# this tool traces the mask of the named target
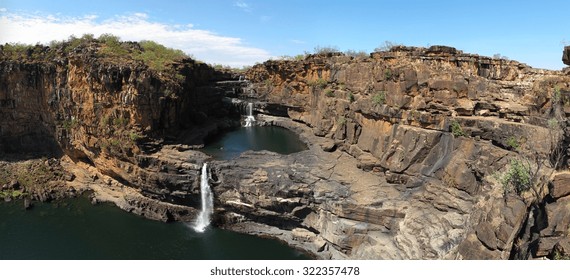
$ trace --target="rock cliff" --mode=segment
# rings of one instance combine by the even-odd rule
[[[564,178],[556,170],[566,166],[568,136],[567,119],[570,77],[559,72],[531,68],[518,62],[467,54],[450,47],[435,46],[430,48],[396,47],[387,52],[373,53],[369,58],[356,58],[339,54],[312,55],[301,61],[269,61],[253,67],[246,75],[256,84],[255,90],[264,101],[285,106],[289,118],[309,126],[313,135],[329,140],[328,149],[340,158],[350,156],[356,165],[373,180],[349,168],[336,169],[337,179],[333,180],[335,168],[323,183],[330,194],[343,191],[343,195],[332,194],[320,204],[315,202],[305,218],[298,221],[299,226],[308,229],[349,258],[442,259],[497,259],[537,257],[550,255],[555,244],[567,237],[567,231],[555,233],[543,250],[529,245],[537,242],[537,235],[552,236],[540,230],[540,223],[550,224],[556,203],[546,205],[547,213],[539,210],[553,197],[547,193],[550,178]],[[521,161],[525,164],[531,180],[528,191],[509,189],[508,175]],[[308,184],[312,200],[319,201],[316,180]],[[532,248],[521,253],[518,247]],[[568,223],[558,225],[567,229]]]
[[[7,159],[26,155],[30,157],[45,156],[64,157],[74,163],[83,162],[96,168],[90,176],[94,179],[89,183],[100,182],[107,186],[107,180],[113,180],[127,187],[132,187],[149,197],[165,200],[185,200],[195,207],[195,194],[199,189],[197,181],[200,166],[191,163],[205,159],[203,154],[188,159],[184,169],[170,171],[164,165],[169,162],[168,149],[159,160],[153,154],[169,143],[183,146],[200,145],[209,133],[227,125],[227,112],[221,104],[221,90],[215,86],[215,81],[228,79],[229,73],[217,71],[205,64],[186,58],[173,61],[167,66],[167,71],[157,71],[144,62],[125,55],[116,55],[103,52],[109,45],[97,40],[82,40],[72,48],[69,41],[52,47],[36,46],[16,53],[7,45],[2,47],[0,67],[0,155]],[[135,43],[124,42],[118,51],[135,52],[142,47]],[[178,189],[178,197],[172,199],[170,189]]]
[[[117,56],[104,51],[110,47],[97,40],[88,40],[72,48],[65,44],[51,48],[36,45],[14,59],[3,45],[0,55],[0,150],[3,160],[14,161],[22,154],[62,158],[46,165],[64,175],[57,177],[69,188],[95,190],[94,202],[111,201],[128,211],[163,221],[194,219],[199,205],[199,170],[204,161],[211,161],[211,183],[215,198],[215,224],[232,230],[278,238],[319,258],[386,259],[491,259],[561,257],[570,253],[568,234],[568,145],[570,134],[567,117],[570,112],[570,76],[558,71],[534,69],[518,62],[467,54],[450,47],[436,46],[428,48],[397,47],[365,57],[353,57],[335,53],[312,55],[297,61],[269,61],[252,67],[246,74],[248,81],[220,82],[233,76],[187,58],[172,61],[160,71],[129,55]],[[240,94],[259,99],[256,110],[267,115],[258,117],[260,124],[282,126],[297,132],[310,148],[290,156],[266,152],[247,152],[232,161],[214,161],[194,148],[201,147],[208,135],[236,123],[231,106],[243,106],[227,98]],[[141,44],[122,43],[128,53],[141,52]],[[2,162],[2,169],[15,174],[16,165]],[[18,184],[8,181],[1,187],[13,193]]]

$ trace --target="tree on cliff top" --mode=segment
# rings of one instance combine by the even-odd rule
[[[161,71],[165,68],[167,64],[179,60],[186,58],[190,58],[183,51],[170,48],[164,46],[153,41],[144,40],[139,43],[143,50],[139,53],[133,56],[133,58],[142,60],[152,68]]]
[[[153,41],[129,42],[121,41],[120,37],[108,33],[100,35],[96,40],[93,34],[85,34],[81,37],[71,36],[66,40],[60,41],[55,40],[50,42],[49,46],[44,46],[39,43],[35,45],[11,44],[0,45],[0,58],[16,60],[48,61],[61,54],[66,56],[78,50],[86,48],[88,50],[95,48],[98,57],[103,59],[120,60],[136,60],[141,61],[147,65],[152,69],[159,71],[165,71],[168,65],[176,61],[187,58],[192,58],[182,51],[166,47]]]
[[[138,47],[132,43],[126,42],[121,42],[120,38],[111,34],[103,34],[97,39],[102,45],[98,53],[113,57],[118,57],[142,61],[152,69],[159,71],[164,71],[167,67],[167,65],[179,60],[191,57],[186,55],[183,51],[166,47],[156,42],[148,40],[145,40],[138,42]]]

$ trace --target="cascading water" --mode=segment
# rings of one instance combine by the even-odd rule
[[[245,127],[250,127],[254,125],[255,119],[253,115],[253,105],[251,102],[247,104],[247,115],[245,121]]]
[[[210,223],[210,217],[213,213],[213,196],[210,187],[208,183],[208,176],[207,165],[208,164],[204,163],[201,172],[201,182],[200,186],[202,207],[200,212],[194,224],[193,229],[198,232],[204,232],[207,227]]]

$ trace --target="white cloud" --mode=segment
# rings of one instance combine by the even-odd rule
[[[234,67],[249,65],[269,59],[270,55],[268,51],[258,48],[247,46],[240,38],[223,36],[207,30],[195,29],[192,24],[180,25],[172,25],[151,21],[147,14],[139,13],[117,16],[107,19],[101,20],[95,15],[87,15],[80,17],[64,17],[57,15],[34,15],[8,12],[0,15],[0,43],[14,42],[32,44],[39,43],[47,43],[53,40],[61,40],[66,39],[71,35],[80,36],[87,33],[93,33],[96,37],[104,33],[111,33],[129,41],[152,40],[173,48],[180,49],[207,63],[228,65]]]
[[[234,3],[234,7],[235,6],[241,9],[246,12],[251,12],[251,9],[250,5],[245,2],[241,1],[237,1]]]
[[[0,13],[6,12],[8,10],[5,8],[0,8]]]

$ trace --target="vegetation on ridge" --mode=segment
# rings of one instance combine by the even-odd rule
[[[166,47],[153,41],[145,40],[138,42],[127,42],[121,41],[119,37],[111,34],[103,34],[96,38],[91,34],[86,34],[81,37],[70,36],[67,40],[59,41],[51,41],[48,46],[38,44],[34,45],[18,44],[6,44],[0,46],[0,58],[18,60],[48,61],[54,59],[56,54],[68,55],[85,49],[88,51],[96,50],[95,55],[100,58],[110,59],[114,61],[127,61],[129,60],[140,61],[157,71],[165,71],[169,64],[187,58],[191,58],[191,56],[186,55],[183,51]]]

